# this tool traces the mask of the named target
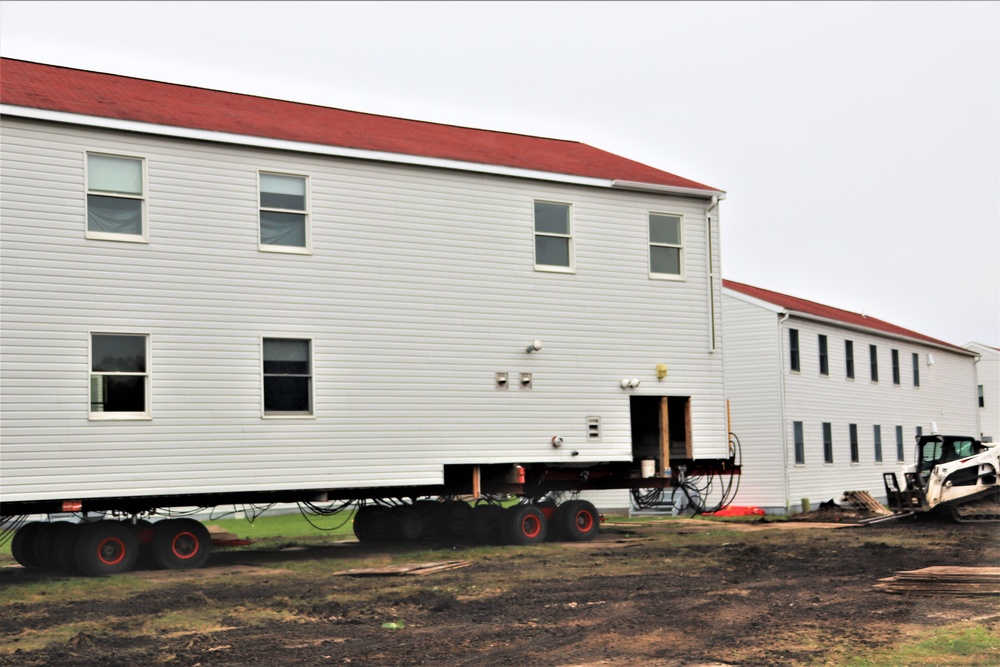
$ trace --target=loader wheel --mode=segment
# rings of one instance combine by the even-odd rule
[[[588,501],[582,500],[572,500],[564,503],[557,508],[553,521],[555,531],[563,538],[570,541],[588,541],[594,539],[599,531],[599,515],[594,505]]]
[[[38,568],[43,566],[36,552],[36,545],[38,538],[47,525],[43,522],[36,521],[25,524],[15,534],[11,543],[11,551],[14,558],[21,566],[28,568]]]
[[[211,551],[211,537],[206,527],[199,522],[192,519],[183,518],[165,520],[155,524],[152,545],[152,558],[156,566],[163,569],[192,569],[200,567],[207,561]]]
[[[547,534],[547,527],[548,523],[543,512],[533,505],[517,505],[502,511],[501,520],[501,529],[505,543],[515,545],[524,545],[537,544],[543,542]]]
[[[81,525],[74,551],[76,565],[81,573],[87,576],[106,576],[131,570],[138,556],[138,543],[133,532],[127,527],[119,522],[102,520],[94,523]]]

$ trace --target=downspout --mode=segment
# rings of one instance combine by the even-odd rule
[[[786,513],[790,508],[790,484],[788,466],[788,455],[785,405],[785,378],[784,367],[785,355],[783,329],[784,324],[791,315],[786,311],[781,316],[777,323],[778,350],[779,392],[779,414],[781,433],[782,457],[782,479]]]
[[[717,336],[716,289],[717,284],[716,263],[714,258],[715,246],[715,238],[712,225],[713,221],[712,212],[719,205],[720,197],[716,195],[712,195],[710,204],[706,210],[706,221],[707,227],[706,231],[707,249],[709,315],[709,352],[714,353],[717,348]]]

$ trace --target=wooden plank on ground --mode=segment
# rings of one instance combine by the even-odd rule
[[[371,568],[353,569],[336,572],[333,576],[401,576],[405,575],[420,576],[443,571],[465,567],[472,564],[471,561],[454,561],[423,563],[413,563]]]

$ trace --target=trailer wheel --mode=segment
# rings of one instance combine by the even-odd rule
[[[400,506],[392,509],[392,519],[394,523],[393,532],[400,538],[407,541],[412,541],[419,540],[424,534],[425,523],[422,509],[416,506]]]
[[[537,544],[543,542],[547,534],[547,527],[548,523],[543,512],[533,505],[517,505],[503,510],[500,523],[505,543],[515,545],[522,545]]]
[[[474,537],[474,513],[472,508],[468,503],[461,501],[449,501],[444,504],[444,508],[440,514],[440,525],[445,536],[451,539],[462,540],[467,540]]]
[[[106,576],[131,570],[138,556],[138,543],[133,532],[119,522],[102,520],[91,524],[82,525],[79,530],[79,537],[74,548],[75,562],[81,574],[88,576]]]
[[[200,567],[207,561],[211,550],[211,537],[206,527],[199,522],[192,519],[183,518],[164,520],[155,524],[151,551],[153,560],[156,566],[163,569],[192,569]]]
[[[497,505],[485,503],[474,506],[473,511],[473,533],[477,543],[485,545],[492,545],[501,543],[502,539],[500,528],[500,520],[503,510]]]
[[[21,566],[28,568],[38,568],[43,565],[37,554],[36,549],[37,540],[47,524],[37,521],[26,524],[16,531],[11,543],[11,551],[14,558]]]
[[[582,500],[572,500],[564,503],[557,508],[553,520],[555,531],[562,537],[570,541],[586,541],[594,539],[599,531],[599,516],[594,505],[588,501]]]
[[[62,560],[59,556],[59,550],[60,538],[64,530],[71,524],[65,521],[58,521],[45,524],[34,541],[34,551],[41,568],[56,570],[61,569]]]
[[[78,575],[83,574],[76,559],[76,547],[83,530],[83,524],[68,523],[56,529],[53,545],[54,551],[54,561],[57,568],[71,575]]]

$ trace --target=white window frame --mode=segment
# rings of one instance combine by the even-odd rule
[[[102,150],[84,150],[84,223],[85,239],[104,240],[138,243],[149,243],[148,218],[148,204],[147,157],[139,155],[109,152]],[[89,225],[89,195],[138,200],[141,202],[141,216],[142,234],[126,234],[92,231]],[[90,174],[89,159],[91,155],[140,161],[141,168],[141,181],[142,193],[139,197],[130,193],[122,193],[94,190],[90,189]]]
[[[88,419],[92,421],[122,421],[151,420],[153,415],[152,406],[152,375],[151,371],[152,363],[151,353],[152,347],[151,335],[147,332],[114,331],[99,330],[88,332],[87,341],[88,345],[87,388]],[[145,341],[145,372],[141,373],[133,372],[93,372],[93,339],[94,335],[143,337]],[[92,398],[92,384],[94,376],[138,376],[144,378],[144,398],[145,412],[107,412],[91,410]]]
[[[259,341],[260,397],[260,411],[262,419],[304,419],[308,420],[316,418],[315,383],[314,339],[308,336],[293,334],[270,334],[261,336]],[[304,341],[308,342],[309,350],[309,403],[310,409],[309,413],[301,412],[287,412],[267,411],[265,403],[264,340],[275,340],[273,339]]]
[[[574,212],[572,203],[543,199],[533,199],[532,204],[532,225],[533,229],[532,240],[532,247],[534,258],[534,269],[537,271],[575,274]],[[535,216],[535,207],[538,203],[558,205],[567,207],[567,217],[568,231],[567,235],[538,231]],[[540,236],[555,238],[565,238],[568,242],[568,266],[563,266],[547,264],[539,264],[537,254],[537,238]]]
[[[269,169],[258,169],[256,176],[257,200],[257,222],[258,244],[259,251],[295,254],[312,254],[311,184],[309,175]],[[302,247],[266,244],[261,239],[261,211],[304,215],[305,237],[305,245]],[[304,179],[305,195],[304,210],[300,210],[266,207],[262,206],[262,194],[261,175],[270,175]]]
[[[647,211],[646,222],[648,275],[651,280],[686,281],[686,268],[684,244],[685,238],[684,228],[685,224],[684,214],[662,211]],[[651,216],[654,215],[677,218],[679,242],[678,244],[670,244],[658,242],[654,243],[651,238],[650,231]],[[679,252],[678,260],[679,264],[679,274],[657,273],[653,271],[652,262],[652,247],[678,248]]]

